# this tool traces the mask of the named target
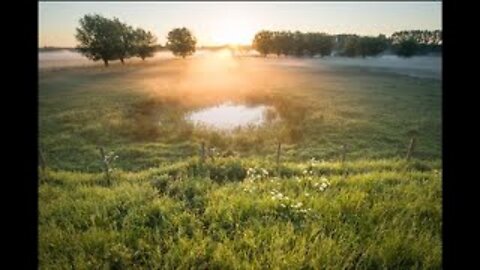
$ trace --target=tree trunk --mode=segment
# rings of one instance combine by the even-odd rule
[[[105,67],[108,67],[109,63],[108,64],[108,60],[104,59],[103,60]]]
[[[122,64],[123,66],[124,64],[124,58],[120,58],[120,60]]]
[[[144,55],[143,57],[142,55],[141,58],[144,62],[145,58]]]

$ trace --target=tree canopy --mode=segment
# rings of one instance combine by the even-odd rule
[[[273,53],[278,56],[283,55],[287,56],[290,55],[302,56],[306,54],[311,56],[318,55],[323,56],[330,55],[334,44],[331,36],[323,33],[309,33],[278,31],[265,31],[265,30],[257,33],[254,38],[252,47],[262,54],[264,57],[271,53]]]
[[[419,54],[441,51],[442,35],[440,30],[430,31],[423,31],[417,30],[396,32],[389,38],[382,34],[375,36],[362,36],[350,34],[329,35],[325,33],[311,32],[303,33],[298,31],[294,32],[286,31],[274,31],[262,30],[255,35],[252,43],[252,47],[265,57],[270,54],[283,55],[293,55],[301,57],[307,55],[311,57],[318,55],[322,57],[331,55],[333,53],[344,56],[351,57],[362,56],[360,57],[376,56],[387,50],[392,51],[398,55],[407,57]]]
[[[86,15],[79,20],[80,27],[76,28],[76,38],[80,43],[77,47],[78,51],[90,59],[95,61],[99,60],[103,60],[106,66],[108,66],[108,61],[119,59],[119,51],[122,45],[121,35],[119,31],[119,28],[114,21],[103,17],[99,15]]]
[[[184,58],[195,53],[196,39],[188,28],[182,27],[184,28],[176,28],[172,30],[168,33],[167,40],[167,48],[176,56],[180,56]]]
[[[146,31],[140,28],[138,28],[133,32],[134,38],[134,55],[139,57],[143,60],[147,57],[152,57],[155,50],[154,46],[157,40],[155,36],[149,31]]]
[[[76,28],[76,38],[79,43],[77,50],[88,58],[95,61],[102,60],[107,67],[110,60],[120,60],[123,64],[125,59],[135,56],[141,57],[143,59],[154,55],[153,54],[156,39],[151,33],[139,28],[135,30],[130,26],[122,22],[117,18],[109,19],[97,14],[92,15],[86,15],[79,20],[80,26]]]
[[[273,33],[269,31],[260,31],[255,35],[252,46],[253,48],[263,55],[266,56],[272,52],[273,50]]]

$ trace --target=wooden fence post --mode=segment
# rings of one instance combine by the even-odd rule
[[[280,164],[281,148],[281,142],[279,142],[277,148],[276,164],[277,166],[277,173],[279,172],[280,168]]]
[[[406,160],[409,161],[412,156],[413,155],[416,144],[416,136],[413,136],[410,141],[410,142],[407,153]]]

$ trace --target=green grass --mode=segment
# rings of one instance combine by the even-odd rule
[[[40,73],[39,88],[40,138],[49,166],[56,169],[98,172],[101,168],[96,147],[103,146],[119,154],[118,167],[127,170],[140,170],[171,161],[176,161],[198,154],[200,142],[205,141],[209,147],[216,147],[220,152],[235,151],[242,157],[274,158],[277,139],[285,144],[284,160],[302,162],[314,157],[318,159],[334,160],[339,158],[341,144],[349,145],[348,158],[352,160],[367,158],[393,158],[404,157],[410,139],[406,132],[413,129],[419,132],[418,145],[414,156],[423,159],[441,159],[441,81],[415,78],[400,75],[376,73],[353,69],[335,69],[315,70],[268,65],[277,59],[239,59],[233,67],[221,62],[217,66],[198,59],[192,59],[184,63],[172,60],[158,63],[130,64],[125,67],[113,66],[106,70],[102,68],[89,68]],[[245,128],[229,135],[212,130],[195,128],[184,119],[185,114],[195,109],[231,100],[251,104],[268,104],[274,106],[282,118],[282,122],[258,128]]]
[[[39,178],[39,259],[41,269],[382,269],[441,269],[441,222],[441,81],[366,71],[353,68],[327,68],[314,69],[271,65],[280,59],[195,59],[143,62],[123,66],[75,68],[39,72],[39,139],[48,165]],[[183,118],[190,111],[227,101],[272,105],[282,120],[259,127],[244,128],[228,133],[193,126]],[[118,155],[110,181],[104,176],[98,146]],[[215,159],[200,163],[199,151],[202,141],[220,153]],[[410,129],[418,132],[418,144],[411,161],[405,161]],[[277,141],[283,142],[280,168],[275,164]],[[347,162],[339,162],[342,144],[348,144]],[[227,153],[235,153],[230,157],[220,157]]]
[[[116,172],[113,183],[108,187],[102,174],[47,170],[42,176],[39,193],[40,205],[40,266],[45,269],[65,269],[73,265],[79,269],[222,269],[385,269],[441,269],[441,171],[438,162],[390,160],[366,160],[346,163],[324,162],[313,164],[287,163],[282,166],[282,177],[277,177],[274,164],[258,160],[226,158],[202,165],[195,159],[138,172]],[[273,199],[279,192],[289,199]],[[322,191],[320,185],[328,181],[329,185]],[[247,175],[248,167],[257,171]],[[268,170],[268,175],[261,174],[262,169]]]

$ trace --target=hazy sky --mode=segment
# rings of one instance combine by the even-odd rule
[[[367,2],[363,3],[339,2],[307,2],[299,3],[265,2],[261,3],[257,2],[160,2],[62,2],[58,3],[50,2],[39,2],[39,46],[53,46],[72,47],[77,44],[74,35],[79,19],[86,14],[97,13],[107,17],[116,17],[125,22],[136,27],[141,27],[151,31],[158,37],[158,42],[164,45],[166,35],[172,28],[184,26],[191,29],[197,38],[200,46],[230,43],[250,43],[255,33],[260,29],[277,30],[291,30],[328,32],[332,34],[341,33],[354,33],[364,35],[377,35],[381,33],[388,35],[399,30],[412,30],[416,29],[427,30],[442,29],[441,2],[389,2]]]

